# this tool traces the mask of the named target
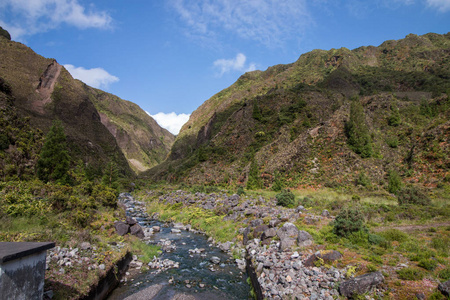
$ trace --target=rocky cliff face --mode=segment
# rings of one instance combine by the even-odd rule
[[[154,120],[150,117],[135,104],[87,86],[80,81],[74,80],[67,70],[58,64],[56,60],[42,57],[24,45],[0,36],[0,77],[10,89],[10,96],[19,115],[23,117],[29,117],[32,126],[46,132],[55,118],[61,120],[65,129],[72,157],[76,160],[81,160],[87,165],[100,169],[110,161],[115,161],[122,173],[132,175],[131,169],[137,172],[145,170],[164,159],[173,140],[173,135],[159,127]],[[108,102],[104,99],[114,99]]]
[[[405,181],[431,186],[439,185],[449,164],[449,112],[448,108],[450,89],[450,35],[428,34],[423,36],[409,35],[403,40],[385,42],[379,46],[362,47],[352,50],[345,49],[317,50],[304,54],[293,64],[270,67],[265,72],[257,71],[244,74],[233,85],[210,98],[194,112],[177,137],[169,158],[166,162],[151,171],[150,175],[171,180],[184,180],[192,183],[235,184],[245,184],[254,176],[258,186],[271,186],[279,183],[285,186],[309,185],[348,186],[365,177],[371,186],[385,187],[389,169],[399,172]],[[363,115],[360,120],[368,130],[371,151],[370,155],[364,157],[349,144],[349,132],[350,108],[355,101],[362,107]]]

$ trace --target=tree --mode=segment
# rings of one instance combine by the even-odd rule
[[[54,121],[52,126],[46,136],[45,141],[40,153],[40,157],[37,163],[37,174],[40,180],[45,182],[52,181],[67,183],[68,179],[68,172],[70,165],[70,157],[67,148],[66,141],[66,137],[64,133],[64,129],[60,121]]]
[[[362,157],[364,158],[369,157],[373,154],[372,143],[368,128],[365,122],[365,115],[364,110],[361,104],[358,100],[352,102],[350,110],[350,117],[349,121],[345,125],[345,132],[348,138],[347,142],[351,149]]]

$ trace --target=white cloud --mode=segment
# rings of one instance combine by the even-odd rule
[[[242,38],[252,40],[268,46],[276,46],[282,44],[282,40],[293,38],[299,38],[299,36],[312,22],[305,0],[253,0],[249,1],[229,0],[171,0],[170,5],[177,12],[179,16],[189,27],[188,34],[199,36],[205,38],[214,38],[218,35],[222,34],[227,36],[231,34],[236,35]]]
[[[97,88],[101,88],[106,89],[112,83],[119,81],[119,78],[110,74],[102,68],[98,68],[86,69],[82,67],[76,67],[70,64],[65,64],[64,66],[75,79],[78,79],[91,86]]]
[[[106,11],[96,11],[92,7],[88,10],[76,0],[1,0],[0,7],[4,15],[13,15],[15,18],[8,22],[2,21],[2,27],[10,31],[14,39],[19,39],[25,36],[47,31],[56,28],[64,23],[81,29],[92,28],[106,29],[111,28],[112,18]]]
[[[443,12],[443,13],[446,12],[450,11],[450,0],[426,0],[428,6],[438,9],[438,11]]]
[[[152,118],[154,118],[159,125],[164,128],[171,132],[172,134],[177,135],[179,132],[182,126],[189,120],[190,114],[186,114],[182,113],[177,115],[175,112],[167,113],[160,112],[154,115],[151,115],[151,114],[147,112]]]
[[[240,71],[244,72],[253,71],[256,69],[256,64],[252,63],[247,66],[245,64],[247,59],[245,55],[241,53],[238,53],[235,58],[231,59],[220,59],[216,60],[213,64],[216,68],[220,69],[219,74],[219,76],[221,76],[225,73],[232,71]]]

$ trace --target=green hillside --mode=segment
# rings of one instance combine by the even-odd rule
[[[213,96],[195,111],[178,136],[166,162],[150,171],[149,177],[192,183],[243,185],[254,188],[314,186],[344,187],[355,186],[364,178],[364,185],[374,188],[388,189],[388,172],[399,174],[402,182],[430,188],[448,184],[449,149],[450,35],[428,34],[420,37],[412,34],[401,40],[385,42],[377,47],[372,46],[349,49],[317,50],[304,54],[293,64],[270,67],[265,72],[257,71],[244,74],[230,87]]]

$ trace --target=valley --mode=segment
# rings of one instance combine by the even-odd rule
[[[194,111],[177,136],[164,129],[138,105],[74,79],[66,69],[55,60],[42,57],[23,44],[16,42],[2,28],[0,39],[0,242],[55,241],[57,246],[47,256],[45,297],[56,299],[87,299],[112,271],[119,287],[109,299],[138,299],[145,296],[154,299],[448,299],[450,286],[450,34],[407,35],[404,39],[387,41],[378,46],[365,46],[354,49],[315,50],[301,55],[297,61],[243,74],[234,84],[214,95]],[[128,260],[130,269],[120,273],[118,265]]]

